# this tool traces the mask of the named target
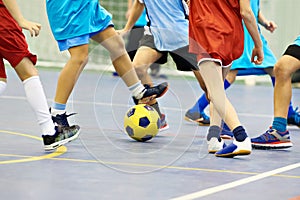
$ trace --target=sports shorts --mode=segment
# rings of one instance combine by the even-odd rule
[[[67,50],[72,47],[79,46],[87,44],[89,44],[89,39],[95,35],[101,32],[103,30],[98,31],[93,33],[92,33],[79,36],[67,39],[57,41],[58,45],[60,51],[64,51]],[[111,23],[106,27],[113,27],[113,24]]]
[[[189,53],[189,46],[185,46],[180,48],[173,51],[159,51],[155,46],[154,41],[154,37],[151,35],[144,35],[142,39],[141,38],[139,47],[144,46],[146,46],[151,48],[162,54],[162,58],[161,56],[155,63],[161,64],[165,64],[167,61],[168,55],[169,53],[175,63],[178,70],[183,71],[188,71],[197,70],[199,69],[197,65],[197,57],[195,54]]]
[[[0,34],[0,77],[2,78],[6,78],[6,75],[4,67],[4,63],[3,59],[7,60],[11,65],[12,67],[16,67],[22,60],[23,58],[28,57],[34,65],[36,64],[37,60],[37,56],[29,52],[27,43],[24,35],[22,31],[22,30],[11,16],[7,10],[6,8],[2,7],[0,9],[0,17],[1,19],[5,19],[5,21],[1,21]],[[4,26],[9,27],[9,29],[1,28]]]
[[[299,46],[295,44],[291,44],[293,45],[289,45],[283,55],[288,55],[298,59],[299,61],[300,59],[300,46]]]

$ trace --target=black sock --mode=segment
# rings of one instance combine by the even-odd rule
[[[240,142],[244,141],[247,137],[247,134],[245,130],[242,126],[239,126],[237,127],[232,131],[236,140]]]

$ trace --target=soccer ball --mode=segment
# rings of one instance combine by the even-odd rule
[[[124,128],[126,133],[133,139],[140,142],[144,142],[149,140],[156,136],[159,130],[160,124],[160,119],[159,115],[156,110],[152,107],[148,105],[144,104],[139,104],[130,108],[127,112],[124,118]]]

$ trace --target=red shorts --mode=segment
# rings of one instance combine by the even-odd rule
[[[22,30],[16,22],[9,13],[5,7],[1,6],[0,7],[0,48],[0,78],[6,78],[6,76],[3,59],[7,60],[11,65],[12,67],[16,67],[22,60],[24,57],[28,57],[32,62],[35,65],[37,61],[37,57],[29,52],[27,43],[24,35],[22,32]]]
[[[220,61],[223,66],[229,65],[234,60],[240,57],[243,52],[244,32],[243,33],[242,19],[240,13],[239,0],[211,0],[207,1],[199,0],[190,0],[189,32],[190,44],[190,52],[196,54],[198,62],[203,59],[208,60]]]

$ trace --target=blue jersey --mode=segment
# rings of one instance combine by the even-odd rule
[[[137,21],[136,20],[135,26],[142,27],[146,25],[147,25],[147,21],[146,10],[144,9],[141,15]]]
[[[188,21],[186,17],[186,12],[182,0],[138,0],[144,4],[147,11],[147,15],[150,25],[150,31],[154,38],[155,47],[161,51],[171,51],[188,45]]]
[[[54,36],[56,40],[63,40],[101,31],[107,28],[107,26],[112,24],[112,17],[110,13],[100,6],[98,0],[61,0],[46,0],[46,5],[47,13],[51,29]]]
[[[244,29],[244,50],[242,56],[238,59],[234,61],[231,67],[231,69],[247,69],[260,68],[264,68],[273,67],[275,64],[277,60],[273,53],[269,47],[267,42],[263,35],[261,34],[260,29],[259,29],[260,35],[263,45],[264,59],[262,64],[260,65],[256,65],[252,63],[251,62],[252,51],[254,47],[254,43],[249,33],[244,24],[243,23]],[[256,18],[257,23],[258,25],[258,16],[260,4],[260,0],[252,0],[250,2],[251,4],[251,8]],[[259,24],[258,27],[259,28]]]
[[[300,46],[300,35],[299,35],[294,42],[294,44]]]

